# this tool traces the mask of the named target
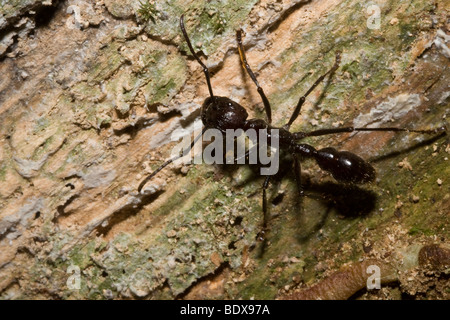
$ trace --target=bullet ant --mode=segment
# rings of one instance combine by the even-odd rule
[[[360,131],[376,131],[411,132],[426,134],[435,134],[446,131],[444,127],[428,130],[415,130],[394,127],[372,128],[345,127],[315,130],[308,132],[289,132],[290,128],[299,115],[306,98],[328,75],[332,75],[339,67],[341,56],[339,50],[335,54],[335,63],[327,72],[320,76],[299,100],[288,122],[282,127],[272,126],[272,115],[271,106],[262,88],[259,84],[247,61],[242,41],[242,30],[237,30],[236,35],[240,60],[244,68],[256,86],[263,103],[267,121],[260,119],[248,119],[248,114],[244,107],[227,97],[215,96],[212,88],[209,70],[196,53],[193,48],[184,25],[184,14],[180,18],[180,28],[190,51],[192,55],[203,69],[210,96],[206,98],[201,108],[201,118],[204,128],[187,149],[183,150],[181,154],[165,162],[138,185],[139,193],[146,183],[150,180],[159,172],[171,163],[188,154],[207,129],[217,129],[224,133],[228,129],[255,129],[258,133],[262,129],[266,129],[268,141],[273,138],[272,133],[276,129],[279,148],[291,154],[294,162],[294,172],[299,194],[302,198],[304,194],[301,181],[301,168],[300,159],[313,158],[322,170],[329,172],[339,182],[357,184],[373,182],[376,176],[376,171],[370,164],[356,154],[346,151],[339,151],[331,147],[316,150],[312,145],[299,143],[303,138],[321,136],[333,134]],[[258,235],[259,239],[267,227],[267,201],[266,190],[273,175],[267,175],[262,186],[262,206],[264,216],[262,230]]]

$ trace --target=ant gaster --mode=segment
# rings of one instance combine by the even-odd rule
[[[269,101],[247,61],[242,41],[242,29],[236,32],[239,54],[242,65],[256,86],[263,103],[266,115],[267,121],[260,119],[248,119],[248,113],[241,105],[227,97],[215,96],[212,88],[209,70],[196,53],[193,48],[184,26],[183,14],[180,18],[180,27],[187,44],[191,53],[203,69],[210,96],[205,99],[201,109],[201,117],[204,127],[201,133],[194,140],[189,147],[178,156],[167,161],[142,181],[138,188],[139,193],[146,183],[165,167],[174,161],[188,154],[195,144],[207,129],[213,128],[224,132],[228,129],[255,129],[257,133],[261,129],[267,129],[268,140],[270,141],[271,129],[278,129],[279,148],[292,154],[294,162],[294,170],[299,196],[303,195],[301,180],[301,174],[300,159],[313,158],[321,169],[329,172],[339,182],[359,184],[375,181],[376,174],[375,169],[367,162],[357,155],[347,151],[339,151],[330,147],[317,150],[311,145],[298,143],[305,137],[320,136],[332,134],[359,131],[399,131],[429,134],[445,131],[444,127],[431,130],[414,130],[394,127],[372,128],[343,127],[339,128],[323,129],[307,132],[289,132],[290,127],[300,114],[301,108],[307,97],[324,79],[328,75],[332,74],[339,68],[341,53],[336,51],[335,62],[331,69],[317,79],[311,87],[299,100],[289,121],[282,127],[276,127],[271,124],[272,120],[271,107]],[[267,227],[267,207],[266,190],[272,176],[267,175],[263,184],[262,204],[264,217],[262,230],[262,234]]]

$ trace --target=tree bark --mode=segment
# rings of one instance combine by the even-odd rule
[[[291,131],[306,131],[343,126],[427,129],[446,126],[449,107],[449,38],[448,11],[445,1],[384,1],[365,3],[356,0],[272,1],[161,1],[149,2],[106,0],[102,2],[62,1],[25,1],[0,7],[0,295],[2,299],[72,298],[103,299],[141,298],[166,299],[182,298],[271,299],[297,288],[320,282],[347,263],[372,259],[399,264],[409,256],[404,252],[415,245],[449,243],[449,141],[445,133],[427,135],[408,132],[367,132],[338,134],[302,140],[318,149],[330,146],[357,154],[370,161],[377,171],[377,180],[373,184],[358,186],[340,184],[309,160],[302,161],[302,180],[306,195],[299,200],[292,168],[283,164],[286,175],[272,181],[268,190],[270,220],[264,243],[255,239],[262,226],[262,180],[249,166],[175,165],[167,167],[146,184],[142,193],[136,192],[140,182],[167,159],[178,142],[170,138],[193,134],[195,121],[199,121],[201,105],[209,93],[201,67],[190,54],[179,27],[179,16],[184,13],[187,33],[210,71],[214,95],[229,97],[246,108],[250,118],[265,118],[264,106],[252,80],[240,64],[235,34],[242,27],[247,59],[272,105],[273,124],[280,127],[288,121],[300,97],[333,65],[336,51],[341,51],[341,66],[309,95]],[[416,265],[408,270],[412,277],[399,277],[399,286],[375,292],[367,291],[360,298],[399,298],[398,291],[431,299],[449,299],[439,271],[428,277],[428,287],[413,276]]]

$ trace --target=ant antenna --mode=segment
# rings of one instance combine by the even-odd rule
[[[180,27],[182,31],[184,37],[190,50],[190,51],[195,59],[196,59],[203,69],[203,71],[205,75],[208,88],[211,98],[215,99],[212,88],[210,79],[210,75],[209,70],[204,63],[203,63],[195,52],[193,48],[191,43],[184,26],[184,14],[182,14],[180,18]]]
[[[265,94],[263,89],[259,84],[255,75],[251,69],[247,61],[242,41],[242,29],[238,29],[236,33],[236,36],[238,44],[238,50],[242,66],[247,72],[250,77],[255,84],[257,88],[258,93],[259,93],[264,105],[266,114],[267,115],[268,123],[271,124],[272,120],[272,115],[270,103]]]

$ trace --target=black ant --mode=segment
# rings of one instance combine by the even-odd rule
[[[267,121],[260,119],[248,119],[248,114],[244,107],[228,98],[214,95],[211,83],[209,70],[194,51],[184,25],[184,14],[180,18],[180,28],[191,53],[203,69],[210,96],[206,98],[201,108],[201,117],[204,127],[201,133],[194,139],[189,148],[185,149],[180,155],[169,160],[164,163],[140,183],[138,189],[139,193],[146,183],[165,167],[174,161],[188,154],[207,129],[217,129],[224,133],[228,129],[255,129],[258,133],[260,129],[266,129],[266,141],[270,141],[273,129],[278,130],[279,148],[291,154],[293,158],[295,177],[300,197],[304,194],[301,181],[301,172],[300,159],[313,158],[321,169],[329,172],[339,182],[357,184],[373,182],[376,176],[375,169],[367,162],[357,155],[347,151],[339,151],[330,147],[317,150],[311,145],[299,143],[303,138],[317,136],[358,131],[381,131],[412,132],[426,134],[434,134],[445,131],[445,127],[429,130],[412,130],[404,128],[391,127],[375,128],[364,128],[346,127],[316,130],[308,132],[288,132],[291,126],[299,115],[307,96],[322,82],[327,75],[331,75],[339,68],[341,53],[337,51],[334,65],[326,73],[319,77],[309,89],[299,100],[289,121],[282,127],[276,127],[271,125],[272,120],[271,107],[263,89],[259,84],[255,75],[248,64],[242,42],[242,30],[237,30],[236,35],[240,60],[244,68],[256,86],[263,103],[266,115]],[[266,190],[273,175],[267,175],[262,186],[262,204],[264,217],[262,230],[262,234],[267,226],[267,207]]]

